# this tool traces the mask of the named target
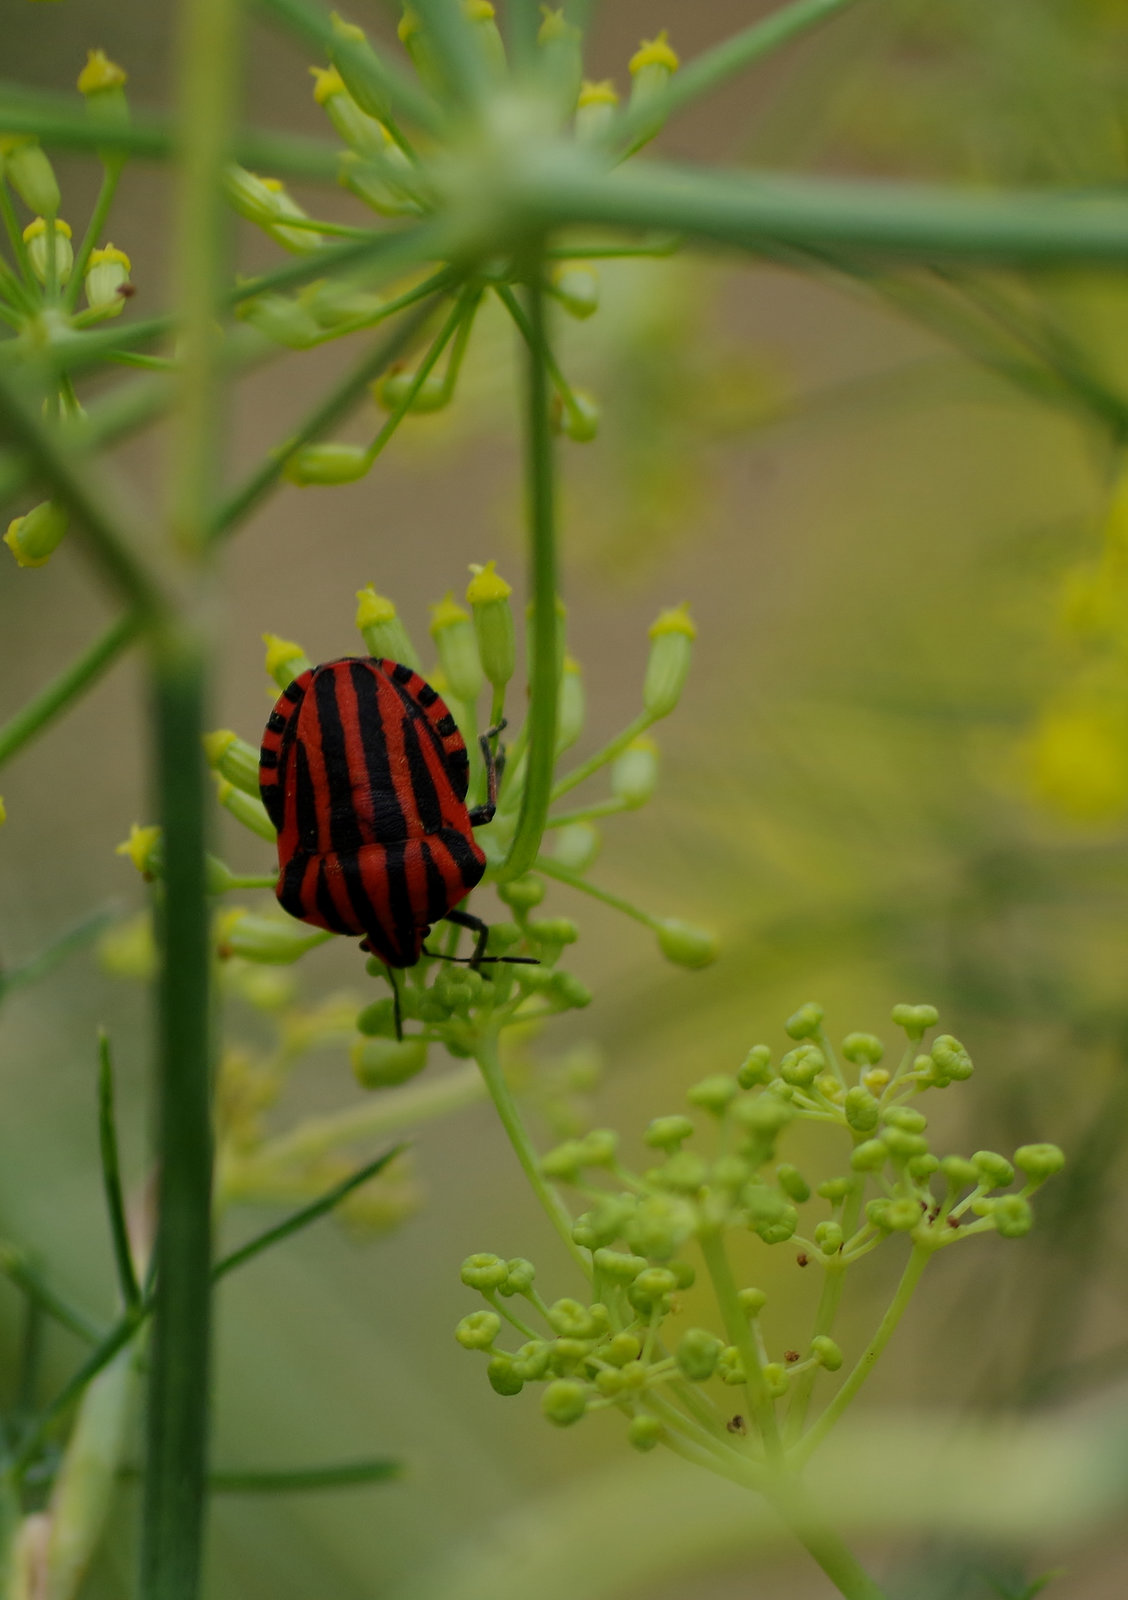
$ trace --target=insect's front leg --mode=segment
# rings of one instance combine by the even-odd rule
[[[487,778],[487,804],[470,809],[468,816],[472,827],[485,825],[492,821],[495,814],[499,786],[505,768],[506,754],[503,746],[495,755],[492,742],[507,726],[506,718],[502,718],[497,724],[479,736],[479,743]]]

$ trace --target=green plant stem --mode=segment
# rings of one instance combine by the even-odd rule
[[[811,1514],[801,1491],[796,1486],[781,1492],[769,1492],[769,1498],[808,1552],[846,1600],[885,1600],[885,1593],[866,1573],[839,1535]]]
[[[414,315],[405,319],[358,362],[352,370],[302,421],[284,443],[274,449],[256,470],[216,510],[211,522],[210,537],[216,540],[246,518],[278,481],[288,460],[296,450],[319,436],[341,419],[363,396],[369,383],[387,369],[409,344],[434,307],[430,296],[440,291],[425,287],[404,298],[408,304],[422,298],[425,302]],[[428,284],[445,282],[447,274],[437,274]]]
[[[508,286],[502,285],[496,287],[496,292],[530,350],[534,348],[534,337],[531,325],[516,297]],[[555,359],[550,347],[546,344],[543,348],[544,360],[547,372],[564,405],[574,414],[577,410],[575,398],[572,389]]]
[[[756,1422],[769,1464],[778,1464],[783,1457],[774,1404],[767,1391],[760,1357],[747,1315],[740,1306],[737,1289],[720,1230],[714,1227],[703,1227],[699,1236],[700,1247],[716,1295],[718,1306],[730,1341],[738,1350],[745,1375],[745,1385],[750,1410]]]
[[[446,320],[416,370],[411,382],[368,448],[367,457],[370,464],[379,456],[405,417],[443,351],[455,335],[464,319],[470,314],[471,307],[477,298],[477,291],[466,287],[459,296]]]
[[[549,377],[545,303],[538,261],[528,290],[528,320],[530,331],[526,425],[526,465],[532,609],[533,649],[529,676],[528,747],[521,805],[514,834],[504,862],[493,873],[495,881],[507,882],[525,873],[537,857],[550,804],[555,756],[557,712],[557,597],[554,460],[549,415]]]
[[[26,246],[7,185],[0,175],[0,214],[3,218],[11,247],[24,283],[31,292],[27,304],[32,305],[37,297],[35,280],[31,269]]]
[[[44,1312],[65,1328],[87,1343],[96,1344],[105,1337],[105,1330],[79,1309],[58,1295],[44,1279],[31,1261],[16,1246],[2,1245],[0,1249],[0,1272],[28,1296],[39,1304]]]
[[[928,1247],[915,1244],[894,1296],[877,1330],[856,1364],[826,1408],[790,1453],[789,1462],[797,1468],[802,1466],[840,1418],[866,1380],[900,1321],[932,1252]]]
[[[34,955],[17,966],[0,973],[0,999],[13,990],[28,986],[46,976],[71,954],[93,942],[102,931],[116,918],[116,907],[107,906],[86,915]]]
[[[221,1258],[211,1270],[211,1281],[216,1282],[273,1246],[328,1214],[349,1194],[383,1170],[402,1150],[403,1146],[397,1145],[363,1166],[310,1203],[291,1214],[276,1225],[262,1232],[240,1247]]]
[[[622,754],[631,742],[651,727],[656,719],[644,710],[630,724],[603,747],[571,772],[557,781],[553,788],[552,801],[557,800]]]
[[[475,1049],[475,1057],[487,1090],[524,1173],[536,1197],[585,1277],[590,1277],[590,1263],[572,1236],[573,1219],[554,1188],[543,1175],[538,1159],[501,1066],[496,1033],[490,1031],[481,1033]]]
[[[79,300],[90,255],[95,248],[112,206],[124,164],[123,158],[119,154],[105,161],[102,181],[88,225],[74,260],[71,276],[64,293],[63,304],[66,311],[73,312]]]
[[[121,1180],[114,1100],[114,1079],[110,1043],[105,1031],[99,1031],[99,1074],[98,1093],[100,1149],[103,1181],[117,1272],[123,1301],[127,1308],[136,1308],[140,1299],[140,1290],[134,1266],[128,1232]]]
[[[458,0],[416,0],[415,9],[424,23],[428,47],[433,53],[453,97],[466,106],[476,106],[486,99],[489,87],[485,61],[474,35],[473,28],[466,18]]]
[[[391,1457],[361,1460],[289,1469],[250,1469],[213,1471],[208,1476],[208,1488],[211,1493],[279,1494],[327,1490],[389,1481],[402,1475],[404,1465]],[[127,1481],[136,1480],[140,1475],[136,1468],[125,1467],[118,1476]]]
[[[114,623],[69,667],[11,718],[0,730],[0,766],[8,761],[62,711],[94,684],[138,634],[140,621],[136,614],[127,614]]]
[[[576,822],[597,819],[638,808],[636,801],[612,797],[584,807],[550,816],[546,821],[546,829],[558,828]]]
[[[846,1262],[840,1262],[827,1267],[812,1330],[812,1338],[830,1334],[836,1318],[844,1286]],[[788,1410],[785,1434],[788,1445],[793,1444],[802,1434],[815,1383],[820,1369],[814,1366],[800,1374],[793,1386]],[[849,1241],[856,1231],[860,1217],[864,1195],[864,1178],[859,1174],[854,1180],[843,1207],[841,1224],[844,1240]]]
[[[535,862],[536,870],[587,894],[649,928],[657,929],[660,919],[642,910],[626,900],[589,882],[578,873],[546,857],[538,856]]]

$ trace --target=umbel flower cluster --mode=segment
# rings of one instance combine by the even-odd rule
[[[617,1133],[604,1127],[556,1146],[539,1163],[544,1179],[572,1187],[586,1207],[570,1224],[572,1249],[590,1284],[583,1298],[543,1298],[532,1262],[481,1253],[463,1262],[462,1281],[486,1302],[458,1323],[457,1342],[486,1356],[488,1381],[500,1395],[515,1396],[528,1384],[542,1385],[542,1412],[554,1425],[572,1425],[591,1412],[616,1409],[626,1418],[630,1443],[642,1451],[663,1443],[718,1472],[745,1477],[757,1464],[802,1463],[852,1400],[894,1329],[924,1267],[936,1253],[984,1233],[1018,1239],[1033,1226],[1031,1195],[1065,1163],[1061,1150],[1050,1144],[1025,1145],[1008,1158],[992,1150],[950,1155],[934,1151],[921,1099],[971,1077],[973,1063],[961,1042],[946,1033],[924,1040],[939,1018],[931,1005],[897,1005],[891,1016],[908,1038],[900,1061],[890,1070],[879,1037],[851,1032],[835,1051],[823,1027],[823,1009],[806,1003],[785,1024],[792,1046],[777,1059],[766,1043],[753,1046],[736,1074],[709,1076],[687,1090],[688,1109],[651,1120],[641,1139],[654,1164],[637,1173],[623,1164]],[[766,1249],[791,1251],[798,1265],[823,1275],[822,1291],[813,1326],[804,1336],[783,1339],[765,1328],[766,1294],[732,1265],[733,1245],[745,1260],[749,1233]],[[897,1294],[870,1343],[860,1352],[844,1352],[831,1336],[846,1272],[854,1263],[901,1236],[911,1251]],[[804,1121],[824,1124],[841,1136],[841,1166],[818,1180],[782,1157],[788,1129]],[[851,1369],[812,1425],[806,1420],[818,1377],[840,1371],[849,1356]],[[699,1294],[689,1295],[701,1271],[712,1287],[716,1315],[698,1324]]]
[[[578,927],[568,916],[537,916],[550,879],[612,906],[651,931],[666,959],[688,968],[706,965],[717,953],[713,935],[674,918],[659,916],[601,888],[587,876],[600,851],[599,821],[646,804],[658,781],[658,750],[649,729],[675,708],[689,672],[695,628],[684,606],[663,611],[652,625],[639,715],[595,753],[556,777],[546,833],[532,870],[494,885],[508,915],[490,925],[488,955],[528,957],[518,965],[498,961],[480,969],[449,961],[459,954],[462,929],[451,923],[435,927],[419,965],[400,972],[371,956],[366,968],[395,991],[360,1008],[352,1057],[356,1077],[368,1089],[401,1084],[424,1068],[433,1043],[459,1059],[476,1056],[482,1044],[513,1024],[526,1028],[562,1011],[589,1005],[592,994],[580,979],[560,965],[562,955],[578,938]],[[471,754],[470,798],[485,798],[486,775],[477,736],[481,727],[496,728],[503,720],[518,655],[510,587],[491,564],[472,567],[464,608],[449,593],[432,607],[431,632],[438,660],[425,674],[453,714]],[[217,912],[214,924],[217,957],[254,964],[287,965],[336,936],[283,914],[241,905]],[[204,741],[221,805],[261,843],[274,842],[275,830],[259,797],[258,747],[230,730],[217,730]],[[495,820],[474,832],[489,861],[487,885],[507,855],[522,810],[530,732],[527,724],[516,727],[504,755]],[[367,654],[422,669],[420,656],[393,602],[369,587],[358,592],[356,620]],[[558,672],[556,755],[561,761],[584,731],[585,705],[580,665],[562,652]],[[160,828],[137,826],[119,848],[148,879],[160,881],[164,865]],[[312,665],[299,644],[267,634],[266,670],[280,689]],[[215,856],[210,859],[210,891],[215,895],[275,887],[277,872],[240,873]],[[606,771],[609,792],[578,807],[566,803],[573,789]],[[404,1037],[395,1037],[397,1009]]]

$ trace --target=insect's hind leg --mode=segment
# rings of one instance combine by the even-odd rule
[[[479,743],[487,778],[487,803],[469,810],[470,826],[482,826],[492,821],[495,814],[499,784],[504,771],[506,756],[503,748],[495,755],[491,741],[499,735],[507,726],[506,718],[501,718],[497,724],[479,736]]]
[[[483,964],[539,964],[536,958],[516,956],[490,956],[485,953],[490,929],[484,921],[470,913],[454,909],[446,913],[445,920],[475,932],[477,937],[473,955],[468,958],[444,955],[424,949],[424,953],[435,959],[441,959],[453,962],[463,962],[476,970]]]

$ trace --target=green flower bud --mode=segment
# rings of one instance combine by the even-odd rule
[[[558,755],[573,746],[583,731],[586,715],[586,700],[581,667],[572,657],[564,656],[558,687],[557,710],[556,749]]]
[[[978,1151],[972,1155],[971,1160],[975,1167],[980,1179],[991,1187],[1005,1187],[1014,1180],[1014,1170],[1011,1164],[1000,1154],[990,1151]]]
[[[592,143],[600,140],[614,118],[619,98],[610,79],[599,82],[585,81],[581,85],[578,97],[575,119],[576,138],[583,143]]]
[[[653,1449],[662,1441],[664,1429],[658,1419],[652,1415],[643,1414],[633,1417],[629,1425],[627,1437],[630,1444],[634,1449],[645,1453]]]
[[[676,707],[685,685],[690,668],[696,629],[689,616],[686,604],[661,612],[649,630],[651,645],[643,686],[643,706],[654,720],[666,716]]]
[[[653,121],[647,123],[643,138],[648,139],[656,133],[664,120],[660,113],[661,97],[671,77],[679,68],[679,58],[667,42],[667,31],[663,29],[654,40],[644,41],[628,64],[632,79],[630,108],[636,112],[641,108],[654,106],[656,114]]]
[[[859,1085],[850,1088],[847,1092],[844,1101],[845,1114],[848,1125],[857,1132],[870,1132],[877,1126],[879,1119],[879,1107],[877,1101],[866,1088]]]
[[[439,372],[428,372],[420,382],[418,373],[394,367],[386,376],[371,386],[373,397],[386,411],[395,412],[405,407],[410,413],[431,414],[446,408],[452,397],[446,379]]]
[[[516,910],[527,912],[541,903],[545,894],[545,885],[543,879],[527,873],[521,877],[497,886],[497,893],[502,900]]]
[[[610,1398],[615,1398],[622,1394],[626,1387],[626,1382],[620,1370],[604,1368],[598,1371],[595,1378],[596,1387],[602,1396]]]
[[[456,1328],[456,1340],[467,1350],[490,1350],[500,1330],[501,1324],[500,1318],[493,1311],[479,1310],[463,1318]]]
[[[49,500],[38,504],[25,514],[12,520],[8,526],[4,540],[20,567],[38,567],[46,564],[66,533],[69,520],[64,509]]]
[[[767,1296],[762,1290],[752,1287],[747,1287],[738,1291],[737,1297],[738,1303],[747,1318],[751,1319],[759,1315],[767,1304]]]
[[[223,177],[224,192],[231,205],[239,215],[259,226],[266,227],[276,223],[282,215],[279,197],[281,186],[276,180],[266,180],[233,162],[225,170]]]
[[[563,264],[555,269],[552,275],[552,292],[571,316],[585,321],[597,310],[599,303],[599,287],[597,275],[591,267],[575,264]]]
[[[535,1268],[532,1262],[524,1258],[511,1258],[506,1263],[506,1280],[497,1286],[499,1294],[507,1298],[519,1294],[528,1296],[535,1280]]]
[[[324,442],[304,446],[293,452],[287,459],[283,468],[284,475],[289,482],[298,487],[335,485],[357,481],[365,476],[370,469],[371,461],[365,447],[341,442]]]
[[[668,1261],[696,1231],[697,1212],[691,1203],[679,1197],[652,1194],[639,1201],[632,1217],[624,1224],[623,1235],[631,1250],[652,1260]]]
[[[463,1261],[460,1271],[461,1281],[466,1286],[484,1293],[498,1289],[506,1281],[508,1274],[508,1266],[504,1260],[495,1254],[482,1252],[471,1255]]]
[[[624,1366],[621,1370],[625,1390],[643,1391],[648,1385],[650,1377],[649,1368],[640,1361],[634,1361]]]
[[[866,1215],[869,1222],[874,1226],[886,1232],[890,1231],[890,1225],[888,1220],[889,1200],[884,1198],[876,1198],[866,1203]]]
[[[393,602],[379,593],[370,585],[356,593],[357,602],[356,625],[361,633],[369,655],[378,659],[386,659],[409,666],[417,672],[421,670],[420,659]]]
[[[432,606],[431,634],[435,640],[443,672],[455,696],[466,705],[474,705],[482,686],[483,675],[474,628],[468,613],[454,602],[450,592],[443,600]]]
[[[572,1425],[582,1419],[587,1407],[587,1391],[583,1384],[575,1381],[559,1379],[554,1381],[547,1386],[542,1399],[542,1411],[548,1420],[560,1427]]]
[[[111,243],[90,253],[84,279],[84,290],[88,305],[93,309],[101,309],[116,317],[124,308],[126,295],[121,292],[128,286],[131,263],[129,257]]]
[[[571,919],[563,917],[530,920],[527,925],[527,934],[530,939],[542,948],[542,952],[556,950],[576,942],[579,937],[579,929]]]
[[[947,1156],[940,1161],[940,1170],[952,1189],[957,1190],[970,1187],[978,1184],[980,1176],[979,1168],[971,1161],[958,1156]]]
[[[728,1386],[739,1386],[745,1382],[745,1372],[738,1348],[730,1345],[723,1348],[718,1358],[716,1372],[721,1381]]]
[[[844,1057],[852,1063],[858,1065],[866,1064],[875,1065],[880,1062],[884,1054],[884,1047],[882,1041],[872,1034],[859,1032],[849,1034],[843,1041],[842,1048]]]
[[[780,1398],[786,1394],[788,1387],[789,1379],[787,1371],[781,1364],[773,1362],[764,1363],[762,1370],[763,1381],[769,1395],[773,1398]]]
[[[1033,1213],[1028,1201],[1022,1196],[1013,1194],[1001,1196],[993,1202],[991,1212],[997,1232],[1005,1238],[1016,1238],[1027,1234],[1033,1226]]]
[[[602,1247],[594,1251],[594,1262],[597,1269],[615,1282],[622,1283],[630,1283],[648,1266],[645,1258]]]
[[[321,930],[308,928],[292,919],[254,915],[240,908],[233,908],[217,920],[217,952],[222,959],[238,956],[246,960],[268,964],[289,964],[333,936]]]
[[[560,1005],[567,1008],[582,1009],[589,1005],[593,998],[590,990],[575,974],[557,969],[553,971],[552,991]]]
[[[716,935],[675,918],[665,918],[658,921],[656,931],[660,950],[664,957],[672,963],[692,969],[700,968],[711,964],[720,952]]]
[[[798,1203],[803,1203],[810,1199],[811,1193],[810,1186],[793,1165],[785,1164],[777,1168],[777,1180],[781,1188],[790,1199]]]
[[[382,155],[389,144],[389,137],[382,123],[359,108],[348,92],[343,79],[336,68],[325,69],[310,67],[315,81],[313,90],[315,102],[323,107],[340,138],[355,151],[362,155]]]
[[[332,36],[329,42],[329,55],[350,96],[363,111],[374,118],[384,120],[389,113],[389,108],[376,87],[382,80],[379,60],[367,42],[364,32],[359,26],[346,22],[335,12],[331,14]]]
[[[582,1144],[576,1140],[567,1140],[545,1154],[540,1161],[541,1171],[547,1177],[566,1182],[577,1182],[584,1160],[584,1152]]]
[[[771,1051],[767,1045],[757,1044],[750,1049],[737,1075],[737,1080],[741,1088],[746,1090],[769,1081],[771,1077]]]
[[[23,238],[27,246],[28,263],[39,282],[45,285],[48,279],[50,259],[53,253],[55,282],[60,286],[68,282],[73,266],[74,256],[69,225],[60,218],[55,217],[53,225],[53,252],[52,247],[52,231],[45,216],[38,216],[23,230]]]
[[[653,794],[658,782],[658,746],[649,736],[643,735],[632,740],[623,753],[612,763],[609,776],[612,795],[623,804],[633,808],[643,805]]]
[[[573,1228],[574,1241],[585,1248],[593,1249],[611,1244],[622,1235],[624,1228],[635,1214],[637,1203],[633,1195],[605,1195],[589,1211],[578,1218]],[[574,1169],[578,1172],[578,1162]]]
[[[757,1095],[753,1098],[738,1100],[734,1106],[734,1114],[742,1126],[752,1135],[768,1140],[774,1139],[794,1117],[796,1113],[789,1103],[778,1094],[769,1091]]]
[[[26,135],[0,136],[0,171],[9,181],[29,210],[41,216],[57,215],[61,199],[58,183],[50,161],[34,136]]]
[[[658,1303],[667,1296],[675,1292],[679,1286],[676,1275],[668,1268],[660,1267],[646,1267],[632,1282],[632,1304],[648,1307]]]
[[[741,1198],[746,1211],[750,1228],[768,1244],[776,1244],[785,1242],[792,1237],[798,1225],[798,1213],[796,1208],[775,1191],[763,1185],[751,1184],[743,1192]]]
[[[556,830],[556,842],[552,853],[555,861],[577,873],[583,873],[592,865],[598,856],[601,844],[601,835],[594,825],[586,821],[578,821],[566,825]]]
[[[638,1360],[642,1347],[640,1339],[634,1334],[624,1331],[613,1336],[600,1352],[601,1358],[618,1368],[622,1368]]]
[[[427,1059],[427,1042],[418,1038],[401,1040],[373,1037],[360,1038],[353,1046],[350,1055],[353,1072],[359,1084],[365,1088],[381,1088],[402,1084],[423,1070]]]
[[[1032,1181],[1041,1183],[1063,1169],[1065,1162],[1065,1155],[1057,1145],[1046,1143],[1023,1145],[1014,1152],[1013,1164]]]
[[[824,1255],[832,1255],[837,1253],[841,1248],[844,1241],[843,1229],[838,1222],[831,1220],[824,1220],[817,1225],[815,1231],[815,1240]]]
[[[874,1139],[864,1142],[856,1147],[852,1153],[850,1165],[855,1172],[875,1172],[881,1169],[888,1159],[889,1152],[882,1140]]]
[[[850,1192],[853,1186],[852,1180],[844,1177],[825,1180],[818,1185],[816,1192],[823,1198],[836,1205],[842,1203]]]
[[[395,1034],[395,1003],[390,997],[372,1002],[359,1013],[356,1019],[357,1031],[368,1037],[394,1038]]]
[[[511,1397],[520,1393],[524,1385],[524,1381],[519,1364],[510,1356],[499,1352],[492,1357],[487,1367],[487,1376],[491,1386],[496,1393],[504,1397]]]
[[[817,1335],[811,1341],[810,1352],[820,1366],[831,1372],[839,1370],[843,1364],[843,1355],[838,1345],[827,1335]]]
[[[250,744],[239,738],[232,730],[222,729],[203,736],[202,742],[209,766],[244,794],[257,798],[259,794],[258,772],[259,768],[259,755]]]
[[[938,1082],[963,1081],[970,1077],[973,1071],[973,1064],[964,1046],[951,1035],[940,1035],[933,1043],[930,1055],[934,1070],[934,1075]]]
[[[884,1226],[893,1231],[910,1231],[918,1225],[923,1215],[919,1201],[909,1198],[901,1198],[888,1202]]]
[[[912,1133],[922,1133],[927,1126],[927,1117],[918,1110],[908,1106],[891,1106],[884,1109],[881,1114],[881,1119],[886,1126],[893,1127]]]
[[[521,1346],[516,1354],[515,1369],[524,1382],[540,1381],[548,1373],[552,1351],[551,1343],[541,1340],[532,1340]]]
[[[496,688],[503,688],[512,678],[515,668],[515,634],[512,610],[508,598],[512,591],[511,585],[495,573],[495,562],[491,561],[485,567],[473,565],[469,568],[474,575],[467,589],[466,599],[471,606],[481,665],[487,681]]]
[[[644,1142],[652,1148],[670,1151],[679,1148],[682,1142],[694,1133],[694,1125],[688,1117],[678,1114],[652,1119],[643,1136]]]
[[[272,843],[276,842],[276,830],[260,801],[234,787],[230,781],[215,774],[217,786],[217,800],[236,820],[260,837]]]
[[[307,349],[321,338],[322,328],[307,308],[291,297],[280,294],[266,293],[244,300],[236,309],[236,316],[274,343],[290,349]]]
[[[899,1159],[905,1160],[928,1153],[928,1141],[921,1135],[908,1132],[896,1126],[883,1129],[879,1139],[891,1154]]]
[[[670,1156],[662,1168],[655,1169],[654,1180],[663,1187],[692,1196],[697,1194],[706,1181],[708,1174],[708,1164],[699,1156],[689,1151],[681,1151]]]
[[[809,1087],[826,1066],[826,1061],[821,1051],[809,1045],[804,1045],[784,1055],[780,1063],[780,1074],[784,1082],[795,1087]]]
[[[557,1375],[566,1377],[574,1374],[579,1365],[591,1354],[596,1340],[592,1337],[583,1338],[563,1336],[553,1341],[551,1348],[549,1367]]]
[[[920,1039],[927,1030],[935,1025],[938,1019],[938,1011],[933,1005],[911,1005],[902,1003],[892,1007],[891,1018],[894,1023],[903,1029],[910,1040]]]
[[[589,1132],[580,1141],[582,1152],[582,1162],[584,1166],[607,1166],[613,1164],[616,1158],[619,1140],[618,1134],[612,1129],[596,1129]]]
[[[575,1299],[566,1297],[556,1301],[547,1311],[547,1319],[550,1326],[557,1335],[566,1338],[585,1340],[594,1336],[597,1329],[588,1307]]]
[[[550,418],[553,428],[575,442],[590,442],[598,436],[601,413],[598,402],[590,392],[580,387],[575,387],[565,396],[558,393],[553,396],[550,413]]]
[[[910,1176],[917,1180],[924,1180],[932,1176],[940,1167],[940,1160],[933,1154],[930,1152],[910,1158],[905,1167]]]
[[[739,1092],[739,1087],[735,1078],[724,1075],[712,1075],[691,1086],[687,1092],[687,1099],[693,1105],[720,1117]]]
[[[685,1290],[693,1286],[696,1279],[696,1272],[690,1263],[684,1260],[674,1260],[669,1263],[669,1269],[673,1274],[676,1281],[677,1290]]]
[[[791,1039],[802,1040],[814,1038],[820,1030],[825,1013],[821,1006],[813,1002],[808,1002],[801,1006],[785,1023],[785,1030]]]
[[[101,49],[88,50],[87,60],[78,77],[76,87],[84,95],[90,115],[105,122],[128,120],[128,108],[124,91],[128,76],[121,67],[109,59]]]
[[[715,1335],[701,1328],[691,1328],[685,1332],[679,1341],[675,1354],[676,1363],[683,1376],[695,1382],[705,1382],[714,1375],[723,1344]]]

